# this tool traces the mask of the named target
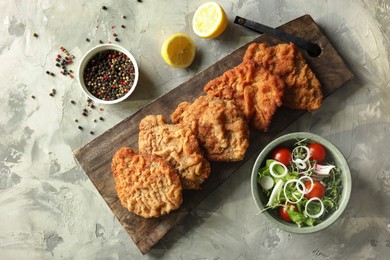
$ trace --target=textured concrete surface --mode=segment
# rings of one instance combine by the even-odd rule
[[[390,69],[389,64],[390,36],[390,1],[347,0],[309,1],[305,0],[253,1],[219,1],[226,11],[231,22],[237,14],[275,27],[305,14],[310,14],[326,33],[355,73],[356,78],[326,99],[320,111],[308,113],[284,132],[308,131],[321,135],[339,147],[350,165],[353,181],[351,200],[344,214],[333,226],[321,232],[309,235],[295,235],[277,229],[258,214],[250,194],[250,172],[254,157],[191,213],[189,217],[173,230],[144,258],[72,156],[72,150],[83,145],[153,100],[209,66],[245,43],[258,36],[254,33],[237,27],[230,23],[225,33],[215,41],[197,38],[191,30],[191,20],[195,10],[202,1],[136,1],[36,0],[10,0],[0,2],[0,198],[0,259],[164,259],[388,259],[390,252]],[[61,75],[54,63],[62,45],[77,58],[69,68],[75,71],[82,55],[101,40],[113,42],[113,31],[118,33],[121,45],[129,49],[138,60],[141,71],[140,83],[133,96],[120,105],[98,106],[85,117],[81,115],[82,109],[87,108],[86,96],[80,91],[76,80]],[[186,70],[173,69],[164,64],[160,56],[160,47],[165,39],[175,32],[185,32],[192,36],[197,46],[197,55],[194,64]],[[85,131],[78,130],[74,119],[78,119]],[[55,78],[45,74],[46,70],[56,72]],[[53,98],[48,95],[54,87],[57,93]],[[107,12],[101,9],[102,5],[108,6]],[[93,122],[101,116],[105,121]]]

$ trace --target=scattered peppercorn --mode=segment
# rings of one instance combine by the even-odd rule
[[[74,119],[74,120],[77,124],[78,120],[78,119]]]
[[[91,133],[89,134],[94,135],[94,132],[92,131],[89,132]]]
[[[70,104],[75,104],[77,103],[73,100],[69,101],[72,103]]]
[[[104,10],[105,10],[109,9],[105,6],[102,6],[103,11]]]
[[[78,129],[83,130],[83,127],[82,126],[78,126]]]
[[[33,99],[35,99],[35,96],[33,95],[30,97]]]
[[[53,97],[54,97],[54,94],[53,93],[49,93],[50,96]]]
[[[52,72],[50,72],[50,76],[54,76],[53,77],[56,75]]]
[[[103,41],[101,40],[98,41],[100,42],[98,43],[103,44]]]
[[[34,32],[33,35],[33,37],[38,38],[38,34]]]
[[[113,33],[113,36],[116,37],[118,35],[115,33]]]
[[[90,39],[88,38],[85,39],[87,40],[85,41],[90,42]]]
[[[115,41],[118,42],[120,41],[119,38],[115,38]]]
[[[124,19],[128,18],[124,15],[122,15],[122,18]]]
[[[103,117],[99,117],[99,120],[104,121],[104,118]]]
[[[137,2],[142,3],[142,0],[137,0]]]
[[[125,25],[121,25],[122,28],[126,28],[126,26]]]
[[[95,124],[97,121],[97,119],[94,119]]]
[[[50,71],[46,71],[46,74],[50,75]]]

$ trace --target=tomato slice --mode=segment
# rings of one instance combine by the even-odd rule
[[[305,182],[305,186],[306,190],[310,190],[310,192],[304,195],[307,199],[312,199],[310,198],[316,197],[321,199],[325,194],[325,187],[321,182],[317,181],[313,181],[313,186],[311,186],[311,182],[309,181],[307,182]],[[311,187],[311,191],[310,189]]]
[[[290,165],[292,158],[292,153],[289,148],[282,147],[274,149],[274,150],[272,154],[272,159],[278,161],[283,164],[287,167]]]
[[[322,145],[318,143],[312,143],[308,145],[308,147],[310,151],[311,155],[310,160],[314,160],[318,163],[322,163],[326,158],[326,151],[323,145]]]
[[[280,206],[279,209],[279,215],[281,219],[287,222],[292,222],[292,221],[288,213],[288,209],[292,207],[294,208],[294,211],[298,211],[297,207],[296,206],[296,205],[288,203],[287,205]]]

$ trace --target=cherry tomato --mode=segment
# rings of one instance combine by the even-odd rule
[[[310,149],[311,155],[310,160],[314,160],[318,163],[322,163],[326,158],[326,151],[323,145],[322,145],[318,143],[312,143],[308,145],[309,151]]]
[[[310,192],[304,195],[307,199],[310,199],[314,197],[320,198],[320,199],[324,196],[325,192],[325,187],[321,182],[317,181],[313,181],[313,186]],[[307,182],[305,182],[305,186],[306,190],[310,190],[311,184],[311,182],[309,181]]]
[[[285,166],[289,166],[291,162],[292,158],[292,154],[290,150],[289,149],[284,147],[280,147],[275,149],[272,154],[272,159],[276,160],[285,165]]]
[[[294,207],[294,211],[298,211],[297,207],[293,204],[288,203],[287,205],[281,206],[279,208],[279,215],[281,219],[288,222],[292,222],[292,221],[288,213],[288,209],[291,207]]]

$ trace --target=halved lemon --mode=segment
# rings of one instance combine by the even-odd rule
[[[227,27],[228,21],[226,14],[223,9],[218,3],[214,2],[207,2],[198,7],[198,8],[195,12],[192,23],[193,30],[199,37],[206,38],[215,38],[219,36]]]
[[[191,65],[194,59],[196,50],[195,45],[192,39],[187,35],[183,33],[177,33],[168,38],[163,44],[161,49],[161,53],[162,57],[167,64],[175,68],[185,68]]]

